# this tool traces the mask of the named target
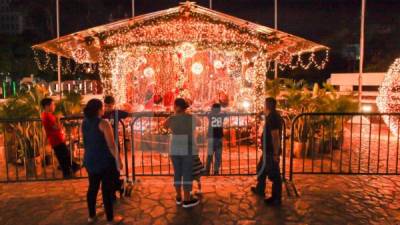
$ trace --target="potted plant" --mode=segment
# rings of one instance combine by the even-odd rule
[[[47,93],[46,88],[36,85],[28,91],[19,93],[17,96],[9,98],[5,103],[0,106],[0,118],[9,120],[11,121],[3,124],[3,129],[6,131],[4,135],[5,141],[5,148],[7,155],[7,163],[25,164],[27,172],[27,176],[36,174],[36,164],[40,159],[40,154],[44,146],[43,143],[43,138],[41,125],[40,121],[34,121],[33,119],[40,118],[40,101]]]

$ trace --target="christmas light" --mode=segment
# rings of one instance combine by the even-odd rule
[[[214,60],[214,61],[213,65],[215,69],[222,69],[224,66],[223,62],[222,62],[219,60]]]
[[[185,42],[176,48],[176,51],[181,54],[184,59],[193,57],[196,53],[196,49],[193,44],[188,42]]]
[[[152,67],[148,67],[144,69],[143,73],[146,78],[150,78],[154,76],[154,72],[155,73],[153,68]]]
[[[396,113],[400,112],[400,58],[398,58],[390,67],[379,89],[379,94],[376,100],[378,108],[381,113]],[[399,135],[399,127],[398,127],[400,120],[399,116],[383,116],[384,121],[388,126],[391,130],[392,134]]]
[[[197,101],[203,106],[221,93],[226,93],[226,99],[233,99],[232,107],[243,108],[243,103],[254,111],[261,110],[263,104],[265,75],[271,66],[271,62],[278,61],[280,69],[309,68],[313,66],[318,69],[324,69],[328,59],[328,50],[324,56],[317,57],[315,52],[326,48],[312,42],[278,31],[242,20],[189,3],[184,3],[178,7],[130,19],[65,36],[34,47],[45,51],[40,53],[35,50],[35,61],[39,68],[56,70],[55,57],[48,54],[53,53],[62,55],[62,73],[75,73],[83,69],[87,72],[99,71],[103,86],[106,94],[114,94],[119,103],[129,102],[141,108],[152,96],[162,97],[167,94],[174,97],[181,97]],[[65,60],[64,56],[73,60]]]
[[[246,100],[244,101],[243,101],[242,105],[244,109],[248,110],[249,109],[251,104],[250,103],[250,102]]]
[[[200,75],[203,71],[203,65],[201,63],[197,62],[193,64],[191,68],[192,72],[197,75]]]

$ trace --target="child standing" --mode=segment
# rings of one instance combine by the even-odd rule
[[[50,98],[45,98],[41,100],[41,105],[44,110],[41,115],[42,123],[46,133],[48,140],[54,151],[56,157],[62,170],[63,176],[65,178],[71,177],[71,172],[75,172],[80,169],[79,164],[71,160],[70,152],[66,145],[64,135],[61,126],[54,115],[55,107],[54,101]]]
[[[214,172],[215,176],[219,174],[222,157],[223,135],[223,123],[225,115],[221,111],[221,104],[216,103],[212,105],[211,111],[208,115],[209,124],[208,129],[208,152],[206,168],[206,173],[209,174],[210,172],[211,162],[213,161],[213,157],[215,154]]]

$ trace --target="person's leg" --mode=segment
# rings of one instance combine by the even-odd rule
[[[101,177],[102,185],[102,195],[105,213],[106,213],[107,221],[113,221],[114,217],[113,210],[113,206],[112,199],[114,192],[115,177],[115,173],[116,167],[115,169],[113,165],[112,167],[108,169],[103,173]]]
[[[96,215],[96,201],[99,188],[101,179],[102,178],[98,175],[89,173],[89,184],[87,194],[87,203],[88,207],[89,215],[90,218],[94,218]]]
[[[222,160],[222,139],[215,139],[214,143],[215,155],[214,173],[215,174],[219,174],[221,162]]]
[[[193,167],[193,162],[192,157],[191,155],[187,155],[182,157],[182,169],[183,183],[184,197],[184,201],[189,201],[191,198],[190,192],[192,191],[193,177],[192,173]]]
[[[266,181],[267,175],[267,161],[264,155],[262,155],[257,165],[257,184],[255,188],[255,190],[258,194],[263,195],[265,194]]]
[[[214,148],[213,144],[214,142],[212,138],[208,138],[208,149],[207,156],[206,167],[206,171],[209,175],[210,172],[211,164],[213,160]]]
[[[114,189],[112,194],[113,198],[113,200],[116,200],[116,195],[117,191],[121,191],[122,183],[120,179],[120,171],[119,171],[115,169],[114,173],[112,175],[114,183]]]
[[[172,156],[171,159],[173,165],[174,171],[174,186],[176,191],[176,195],[177,201],[182,199],[181,189],[182,185],[182,169],[183,171],[182,164],[182,157],[180,156]]]
[[[53,147],[56,157],[59,163],[63,173],[64,178],[65,177],[69,177],[71,174],[71,167],[70,154],[68,149],[65,143],[63,143],[54,147]]]
[[[272,183],[272,197],[271,197],[275,202],[279,203],[281,202],[282,194],[282,179],[280,175],[280,171],[279,164],[274,163],[274,166],[272,170],[273,170],[271,175],[273,176],[271,177]]]

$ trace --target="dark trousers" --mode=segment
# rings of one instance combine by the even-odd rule
[[[257,166],[257,184],[256,189],[261,193],[265,193],[266,184],[266,180],[267,176],[268,178],[272,183],[272,199],[279,201],[281,201],[282,193],[282,180],[280,174],[280,168],[279,163],[277,163],[272,160],[272,156],[268,156],[264,158],[263,156],[262,156]]]
[[[102,191],[102,195],[105,212],[108,221],[113,221],[113,208],[112,199],[114,191],[115,175],[116,168],[111,167],[101,173],[95,174],[89,173],[89,185],[87,193],[87,201],[89,213],[89,216],[92,217],[96,216],[96,202],[97,196],[101,182]]]
[[[71,174],[71,159],[70,152],[67,147],[65,143],[63,143],[53,147],[54,152],[61,168],[63,175],[63,177],[69,177]]]
[[[193,166],[193,162],[192,155],[177,155],[179,156],[173,155],[175,156],[171,156],[172,164],[173,162],[174,174],[174,184],[175,188],[180,189],[183,187],[184,192],[185,191],[192,191],[193,175],[192,177]]]
[[[210,172],[211,164],[213,159],[213,155],[215,154],[214,173],[218,175],[222,159],[222,153],[223,139],[221,138],[209,138],[208,143],[208,150],[206,167],[206,171],[209,172]]]

